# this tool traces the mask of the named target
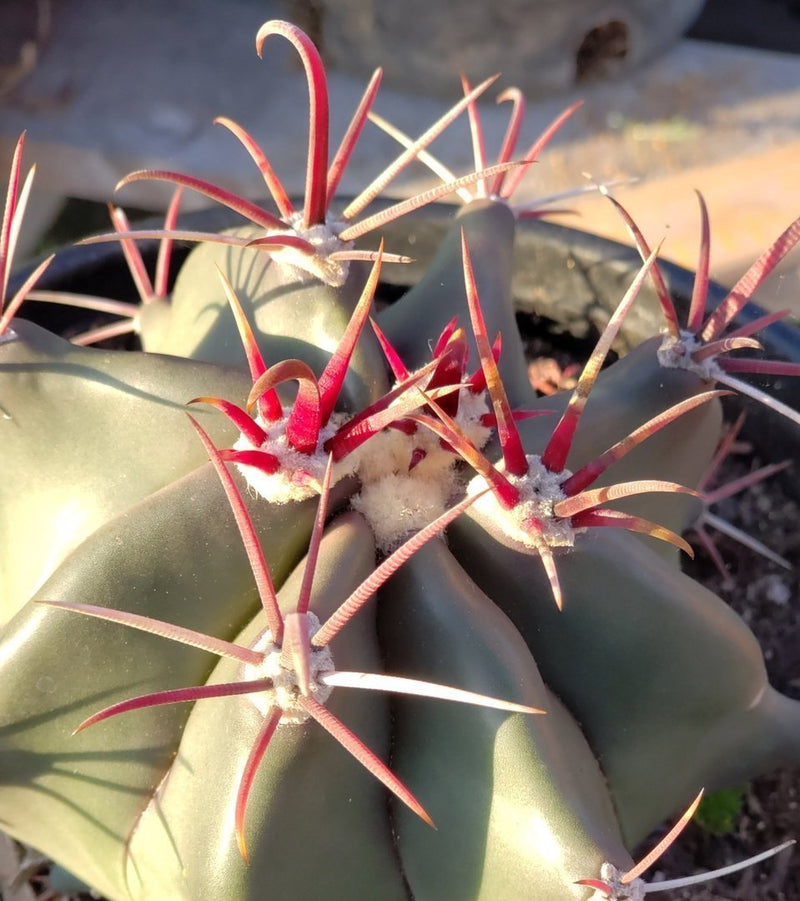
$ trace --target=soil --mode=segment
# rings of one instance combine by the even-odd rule
[[[800,558],[800,534],[797,529],[799,511],[796,489],[791,493],[791,468],[788,476],[779,476],[758,484],[716,508],[717,513],[793,563],[793,571],[787,571],[721,534],[715,541],[728,569],[727,579],[716,570],[708,555],[696,546],[696,560],[685,563],[685,570],[727,601],[742,616],[759,639],[772,685],[787,695],[800,699]],[[800,765],[754,781],[744,788],[741,811],[727,835],[714,836],[693,822],[654,868],[654,873],[667,879],[724,866],[800,836]],[[661,895],[671,901],[795,901],[800,898],[800,852],[794,847],[765,863],[702,887]],[[749,452],[728,460],[720,474],[721,485],[759,467],[763,462]],[[661,835],[654,835],[645,844],[648,850]]]

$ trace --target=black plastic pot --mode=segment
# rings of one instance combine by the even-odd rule
[[[518,314],[532,317],[555,337],[566,334],[582,340],[601,330],[642,262],[633,248],[582,231],[540,221],[523,221],[518,225],[513,286]],[[88,293],[136,302],[136,292],[117,243],[70,246],[59,252],[37,287],[44,289]],[[438,203],[384,227],[387,249],[414,257],[412,264],[383,267],[384,287],[390,299],[420,278],[452,219],[454,207]],[[744,435],[753,442],[760,455],[768,458],[796,456],[798,428],[783,417],[773,415],[760,404],[750,404]],[[663,323],[654,291],[647,282],[628,316],[615,350],[622,354],[659,331]],[[785,319],[758,334],[766,357],[800,362],[800,322]],[[60,333],[75,327],[76,315],[87,315],[55,304],[25,302],[21,315]],[[663,260],[661,267],[678,309],[685,317],[693,285],[693,273]],[[181,223],[187,228],[215,231],[239,223],[240,219],[221,207],[184,216]],[[756,377],[755,383],[794,409],[800,409],[800,379]],[[735,322],[742,325],[764,313],[756,304],[747,304]],[[716,306],[727,292],[721,285],[710,283],[708,297],[709,308]],[[139,243],[146,260],[153,266],[158,242],[144,241]],[[175,247],[174,264],[176,270],[191,248],[185,243]],[[25,266],[11,281],[11,294],[31,268]],[[140,225],[161,228],[160,221]]]

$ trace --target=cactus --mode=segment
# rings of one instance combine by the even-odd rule
[[[475,98],[490,86],[464,87],[464,98],[416,141],[376,118],[406,148],[342,214],[333,213],[337,185],[379,88],[376,73],[329,168],[325,71],[311,40],[289,23],[268,22],[258,31],[257,49],[277,34],[297,48],[309,81],[311,116],[306,193],[300,209],[290,200],[264,153],[242,126],[222,118],[264,174],[277,214],[188,175],[158,170],[133,173],[125,182],[154,177],[179,186],[162,230],[132,232],[121,210],[113,211],[114,234],[93,239],[120,241],[143,301],[140,309],[90,302],[123,315],[122,324],[69,342],[17,316],[25,298],[58,299],[34,288],[49,260],[25,278],[0,317],[0,379],[5,475],[0,490],[5,526],[0,562],[0,821],[8,833],[45,851],[110,899],[294,897],[312,899],[639,899],[655,888],[641,879],[665,843],[636,864],[630,855],[653,827],[684,812],[667,841],[687,823],[703,789],[725,788],[800,757],[800,705],[769,686],[757,640],[724,602],[680,571],[676,554],[692,552],[681,533],[702,520],[702,491],[722,433],[720,398],[742,388],[731,372],[800,375],[794,364],[731,357],[775,316],[722,333],[765,276],[800,239],[798,219],[704,320],[710,228],[703,203],[700,265],[686,327],[681,327],[655,253],[622,207],[644,261],[571,390],[538,397],[530,384],[512,305],[513,241],[520,217],[542,213],[512,206],[517,181],[574,109],[566,110],[516,164],[512,159],[524,101],[511,90],[512,118],[497,164],[487,166]],[[383,266],[409,262],[391,248],[360,249],[352,243],[394,218],[455,190],[462,201],[440,249],[411,290],[384,311],[370,313]],[[601,372],[606,357],[646,281],[653,280],[667,329]],[[208,235],[177,227],[178,202],[181,189],[198,190],[248,219],[247,225]],[[358,218],[397,172],[417,156],[442,175],[442,186],[366,218]],[[462,110],[469,113],[476,171],[457,178],[425,148]],[[21,185],[23,139],[14,158],[0,241],[0,296],[7,297],[12,253],[33,174]],[[143,351],[101,350],[82,345],[115,332],[137,331]],[[152,282],[135,243],[154,236],[162,240],[161,261]],[[165,272],[175,240],[197,242],[170,288]]]

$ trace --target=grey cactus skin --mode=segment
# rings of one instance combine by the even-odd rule
[[[217,478],[185,419],[182,404],[206,393],[241,403],[250,387],[215,273],[200,263],[221,250],[201,247],[190,258],[193,286],[179,302],[221,312],[200,339],[162,330],[151,345],[212,360],[77,350],[23,322],[15,323],[19,338],[0,346],[0,387],[15,404],[13,422],[45,405],[57,370],[53,414],[66,439],[45,462],[47,488],[10,560],[26,559],[32,534],[46,526],[51,509],[99,491],[95,514],[77,540],[57,543],[53,562],[34,554],[37,578],[13,574],[18,611],[0,634],[0,817],[6,830],[55,856],[110,898],[261,898],[266,884],[280,897],[372,898],[513,900],[524,886],[532,898],[590,897],[574,880],[598,875],[601,862],[630,867],[629,851],[651,826],[678,812],[699,788],[727,785],[800,756],[798,706],[767,686],[761,653],[743,622],[641,539],[616,533],[579,537],[575,550],[557,557],[566,609],[557,612],[537,557],[513,547],[475,513],[449,528],[450,551],[438,540],[412,557],[341,635],[345,665],[401,672],[534,703],[548,712],[530,719],[417,699],[392,702],[336,688],[330,707],[394,766],[438,822],[437,834],[418,822],[315,727],[283,734],[265,758],[248,805],[249,866],[239,856],[230,817],[240,775],[260,720],[244,697],[140,710],[70,735],[84,718],[111,703],[146,692],[231,678],[237,667],[165,639],[43,606],[36,601],[87,603],[143,613],[231,640],[250,641],[263,628],[252,576]],[[466,223],[488,331],[504,333],[500,368],[514,406],[563,410],[567,396],[536,400],[527,384],[511,298],[514,220],[506,206],[487,199],[460,212],[429,275],[379,319],[410,369],[430,360],[430,342],[453,314],[466,321],[459,229]],[[567,465],[585,463],[671,404],[708,387],[692,374],[658,371],[647,343],[599,376]],[[268,362],[303,354],[317,372],[335,345],[361,286],[356,275],[345,291],[303,286],[264,263],[271,292],[282,281],[290,286],[258,330]],[[607,481],[657,477],[695,485],[716,446],[721,412],[713,402],[678,420],[612,468]],[[372,537],[360,516],[338,515],[325,542],[313,609],[331,609],[375,565]],[[250,499],[249,508],[276,582],[281,584],[306,549],[315,504],[309,501],[283,508]],[[384,390],[387,369],[366,338],[341,404],[357,410]],[[265,290],[243,260],[266,260],[255,251],[224,251],[245,308]],[[635,510],[678,530],[689,515],[686,503],[654,496]],[[20,474],[50,437],[44,417],[13,456]],[[520,423],[525,450],[541,453],[556,419]],[[94,396],[93,386],[110,381],[132,410]],[[203,417],[218,444],[231,440],[224,417]],[[116,472],[138,473],[131,495],[112,480]],[[519,840],[519,824],[532,818],[540,827],[529,842]],[[150,457],[161,445],[170,459],[150,477]],[[287,610],[296,604],[296,573],[280,597]],[[65,458],[76,468],[72,488],[60,485]],[[17,487],[8,508],[24,516],[23,496]],[[305,292],[324,315],[308,318]],[[419,324],[437,302],[430,333]],[[65,358],[81,377],[57,371]],[[458,796],[462,784],[482,787]]]
[[[235,402],[243,402],[250,387],[249,378],[239,370],[153,354],[111,352],[78,347],[24,320],[14,321],[15,338],[0,345],[0,404],[3,410],[2,434],[4,477],[0,482],[0,519],[4,541],[0,542],[0,623],[9,619],[76,546],[105,522],[153,492],[174,481],[208,460],[184,415],[187,401],[195,397],[220,392]],[[222,418],[196,410],[218,443],[234,439],[236,433]]]
[[[625,871],[632,863],[621,839],[603,775],[572,716],[545,686],[529,651],[513,624],[474,584],[444,544],[440,539],[427,545],[394,575],[381,594],[380,626],[388,667],[434,681],[444,681],[480,692],[522,700],[548,711],[544,716],[499,715],[497,711],[474,710],[457,705],[440,707],[425,699],[398,699],[394,706],[395,735],[392,761],[402,776],[422,788],[439,830],[433,834],[398,805],[393,804],[400,857],[415,900],[456,901],[461,898],[506,901],[518,898],[523,885],[540,897],[587,898],[587,890],[573,883],[608,860]]]
[[[368,267],[360,262],[349,262],[347,279],[340,288],[324,284],[309,274],[292,267],[281,266],[266,253],[252,248],[211,244],[196,246],[181,267],[172,295],[168,325],[160,315],[150,328],[148,320],[142,321],[142,338],[145,349],[209,362],[242,367],[246,365],[242,343],[222,285],[214,270],[219,267],[229,280],[251,324],[267,365],[289,358],[303,359],[315,372],[320,372],[338,344],[356,305],[367,276]],[[341,407],[354,413],[382,395],[387,389],[383,359],[375,338],[369,330],[364,330],[354,353],[341,400]],[[256,237],[258,232],[251,227],[228,230],[232,234]]]
[[[195,704],[187,723],[178,757],[145,808],[131,838],[126,863],[126,881],[132,897],[220,901],[231,898],[256,899],[267,897],[343,898],[361,896],[383,901],[404,901],[408,898],[394,852],[383,787],[314,723],[280,725],[260,768],[249,804],[246,825],[248,863],[242,861],[229,820],[219,812],[233,810],[239,776],[263,718],[247,696]],[[323,621],[374,568],[374,547],[369,526],[355,513],[340,515],[323,539],[311,605]],[[389,700],[380,693],[340,689],[328,701],[329,709],[379,755],[389,757]],[[376,672],[380,669],[373,604],[334,639],[330,646],[337,669]],[[292,572],[278,595],[284,613],[296,610],[305,561]],[[220,661],[208,682],[225,682],[240,678],[235,661]],[[250,645],[266,627],[261,613],[236,637],[237,644]]]
[[[71,553],[29,603],[6,625],[0,640],[1,770],[0,803],[4,827],[21,838],[47,850],[110,898],[127,897],[122,877],[126,844],[148,797],[155,791],[177,751],[190,705],[149,708],[130,717],[121,716],[73,737],[76,725],[100,708],[146,692],[204,683],[215,663],[209,654],[137,631],[44,606],[35,601],[79,602],[136,612],[232,640],[259,606],[252,577],[232,515],[211,464],[207,463],[104,524]],[[304,550],[315,508],[312,501],[286,509],[254,504],[251,510],[267,553],[271,553],[275,581],[280,584]]]

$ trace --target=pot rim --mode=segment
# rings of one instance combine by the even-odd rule
[[[577,324],[588,332],[587,322],[601,329],[642,263],[637,251],[631,246],[575,228],[540,220],[517,221],[513,290],[517,312],[545,317],[567,326]],[[415,257],[411,264],[384,267],[382,282],[396,286],[412,284],[419,278],[460,206],[441,202],[428,205],[380,228],[389,250]],[[123,257],[118,243],[69,245],[60,250],[36,287],[45,290],[76,290],[72,282],[110,272]],[[757,404],[751,405],[744,434],[770,457],[797,443],[797,427],[792,423]],[[622,331],[623,339],[618,349],[623,353],[661,331],[661,316],[655,293],[648,280]],[[778,358],[800,363],[800,323],[791,316],[764,329],[758,336],[767,358]],[[687,313],[692,291],[694,272],[659,258],[661,270],[681,316]],[[241,217],[224,207],[215,207],[184,214],[179,221],[183,227],[214,231],[239,225]],[[800,409],[800,379],[755,379],[788,406]],[[748,302],[733,321],[738,328],[765,314],[757,303]],[[12,272],[9,297],[36,265],[35,259]],[[707,311],[716,306],[729,291],[711,280],[708,289]],[[149,239],[138,242],[145,260],[153,261],[157,252],[158,241]],[[133,223],[133,228],[161,228],[162,220],[153,218]],[[176,259],[182,259],[194,245],[176,241]],[[395,202],[383,199],[374,202],[375,212]],[[376,243],[374,236],[357,243],[361,247]],[[45,318],[37,309],[37,321]],[[345,205],[346,196],[336,200]]]

